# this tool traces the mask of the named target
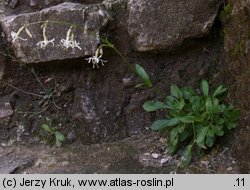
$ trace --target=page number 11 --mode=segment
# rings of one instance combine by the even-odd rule
[[[237,178],[236,180],[236,184],[233,186],[241,187],[239,186],[244,187],[245,186],[245,182],[244,178]]]

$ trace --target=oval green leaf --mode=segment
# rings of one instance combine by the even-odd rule
[[[190,146],[187,146],[183,154],[182,159],[182,165],[186,166],[190,164],[192,156],[192,145],[188,145]]]
[[[167,105],[159,101],[149,101],[145,103],[144,103],[143,107],[145,111],[150,112],[151,112],[161,109],[166,109],[167,107]]]
[[[153,130],[159,130],[164,129],[164,128],[173,126],[179,123],[180,119],[179,121],[179,118],[174,118],[167,120],[168,119],[162,120],[158,120],[153,123],[150,128]]]
[[[47,132],[49,133],[53,133],[53,131],[49,125],[45,124],[44,123],[41,127]]]
[[[179,97],[180,90],[178,86],[176,85],[171,85],[170,89],[171,93],[171,95],[177,98]]]
[[[144,68],[137,64],[135,65],[136,73],[140,78],[141,78],[144,83],[145,86],[148,87],[152,87],[152,84],[150,79],[149,76],[144,69]]]
[[[202,80],[201,83],[201,90],[203,94],[203,95],[208,96],[209,94],[209,85],[207,81],[206,80]]]
[[[221,84],[215,91],[213,94],[213,97],[216,97],[221,95],[227,91],[227,88],[224,88]]]

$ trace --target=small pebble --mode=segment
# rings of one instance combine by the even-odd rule
[[[207,166],[209,165],[209,161],[201,161],[201,164]]]
[[[69,164],[69,162],[68,161],[64,161],[61,163],[62,167],[68,166]]]
[[[170,174],[177,174],[177,172],[175,171],[171,171]]]
[[[166,155],[167,153],[168,155],[168,150],[166,150],[162,153]]]
[[[231,167],[227,168],[227,171],[232,171],[233,169],[234,168]]]
[[[160,162],[162,164],[164,164],[168,162],[169,160],[169,158],[162,158]]]
[[[165,138],[160,138],[159,141],[160,143],[165,145],[167,143],[167,139]]]
[[[122,79],[124,86],[128,87],[132,85],[132,77],[128,78],[124,78]]]
[[[76,141],[77,137],[76,136],[75,131],[72,130],[67,136],[68,141],[71,143],[74,143],[72,142]]]
[[[151,154],[152,158],[157,159],[160,157],[160,154],[156,153],[153,153]]]

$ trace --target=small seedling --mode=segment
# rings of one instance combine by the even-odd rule
[[[171,86],[171,95],[166,97],[165,102],[155,101],[150,101],[145,103],[143,107],[147,112],[151,112],[163,109],[168,110],[167,118],[165,119],[155,121],[152,125],[151,129],[164,132],[166,131],[168,135],[168,149],[171,154],[175,153],[180,145],[187,145],[182,156],[182,163],[184,166],[189,165],[192,157],[192,153],[195,146],[199,149],[205,149],[213,147],[216,138],[224,135],[226,131],[236,127],[236,122],[240,115],[239,110],[235,109],[230,105],[226,105],[222,102],[227,89],[221,85],[211,94],[209,92],[209,86],[207,80],[202,80],[201,85],[201,94],[197,94],[194,90],[188,87],[179,88],[178,86],[174,85]]]
[[[229,21],[232,17],[233,5],[232,6],[229,2],[228,4],[225,4],[224,7],[219,16],[220,21],[223,23],[225,23]]]
[[[52,121],[50,118],[46,117],[45,120],[46,118],[46,123],[42,124],[42,126],[41,126],[43,130],[47,133],[51,135],[54,135],[56,143],[55,141],[55,143],[57,147],[61,147],[63,142],[65,139],[64,134],[60,133],[62,132],[57,131],[53,128]]]

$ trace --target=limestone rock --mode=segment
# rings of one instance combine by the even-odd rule
[[[179,45],[186,39],[201,37],[208,33],[213,24],[219,8],[223,0],[129,0],[129,22],[128,31],[130,36],[134,38],[136,47],[137,50],[142,52],[147,51],[164,49],[168,49],[170,50]]]
[[[7,36],[7,40],[11,43],[11,47],[15,54],[22,62],[29,63],[46,62],[54,60],[59,60],[82,57],[88,55],[93,55],[100,41],[99,37],[99,32],[106,24],[109,18],[108,14],[105,9],[104,5],[87,5],[67,2],[51,7],[47,8],[37,12],[8,16],[1,19],[1,23],[3,30]],[[74,34],[74,40],[78,43],[78,47],[72,48],[70,47],[67,49],[61,46],[61,40],[63,39],[67,41],[67,33],[72,25],[77,26],[72,28],[70,36]],[[45,34],[48,40],[55,40],[50,43],[43,49],[37,45],[39,41],[44,41],[44,33],[41,21],[48,21]],[[18,39],[13,42],[13,32],[18,33],[18,30],[26,24],[32,36],[32,39],[24,29],[19,33]],[[31,23],[39,22],[36,24],[31,24]]]

